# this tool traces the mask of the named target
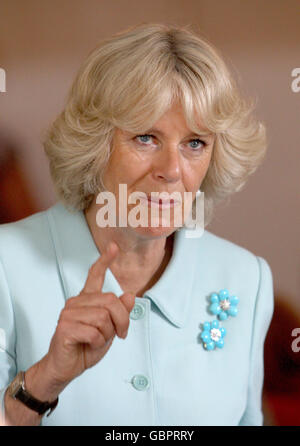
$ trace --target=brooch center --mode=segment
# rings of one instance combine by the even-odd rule
[[[230,301],[227,299],[222,300],[220,302],[220,306],[223,311],[225,311],[229,309],[230,307]]]
[[[221,332],[218,328],[212,328],[210,332],[211,338],[213,341],[218,342],[221,337],[222,337]]]

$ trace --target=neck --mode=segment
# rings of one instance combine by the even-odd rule
[[[84,213],[88,225],[95,243],[100,253],[104,252],[109,243],[112,241],[116,242],[119,247],[119,253],[110,268],[123,290],[133,292],[139,296],[156,283],[159,278],[165,269],[172,255],[173,241],[173,233],[169,237],[153,238],[149,238],[141,237],[130,228],[117,227],[111,228],[112,227],[99,228],[96,223],[96,218],[97,208],[93,203]]]

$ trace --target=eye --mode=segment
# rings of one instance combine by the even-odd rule
[[[190,141],[189,144],[193,144],[189,147],[193,150],[191,151],[199,151],[197,150],[202,148],[203,149],[207,144],[202,140],[198,139],[194,139]]]
[[[145,134],[143,135],[138,135],[134,138],[139,142],[140,142],[145,145],[151,145],[148,143],[151,143],[151,139],[150,141],[149,138],[154,138],[154,136],[153,135]]]

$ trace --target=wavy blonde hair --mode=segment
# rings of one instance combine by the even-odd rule
[[[70,211],[87,209],[96,194],[103,190],[102,176],[111,152],[111,144],[115,128],[123,129],[140,135],[161,117],[176,99],[181,102],[187,124],[196,134],[205,127],[216,135],[210,165],[201,186],[204,196],[205,226],[211,221],[215,205],[241,189],[249,177],[257,168],[264,158],[266,150],[265,126],[253,116],[254,101],[244,98],[221,56],[212,44],[187,27],[148,23],[132,27],[103,40],[89,55],[81,67],[73,83],[64,109],[54,122],[44,138],[44,148],[49,160],[51,174],[57,196]],[[198,129],[201,120],[202,129]]]

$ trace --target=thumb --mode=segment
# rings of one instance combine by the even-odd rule
[[[122,296],[121,294],[120,298],[122,302],[126,308],[128,312],[131,312],[132,308],[133,309],[135,302],[135,293],[130,291],[127,292],[125,292]]]

